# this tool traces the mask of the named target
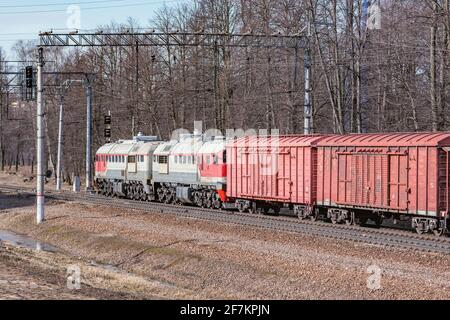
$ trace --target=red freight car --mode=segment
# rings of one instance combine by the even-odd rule
[[[296,213],[302,215],[306,209],[312,208],[316,202],[316,176],[317,150],[315,144],[325,136],[281,136],[279,137],[244,137],[229,143],[227,147],[227,159],[228,163],[227,174],[227,195],[229,199],[236,202],[236,206],[241,212],[248,211],[252,213],[267,213],[272,209],[277,215],[282,207],[288,205],[294,209]]]
[[[414,228],[420,233],[431,231],[437,234],[442,233],[449,222],[450,174],[450,133],[412,133],[410,134],[376,134],[352,135],[328,137],[318,142],[317,200],[318,208],[316,214],[325,215],[335,223],[352,223],[358,220],[364,224],[369,218],[379,225],[384,217],[399,219],[403,216],[410,216]]]

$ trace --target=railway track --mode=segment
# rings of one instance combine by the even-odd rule
[[[184,218],[190,218],[207,221],[212,221],[276,231],[288,232],[350,241],[384,247],[397,248],[427,252],[450,254],[450,239],[427,236],[420,236],[408,231],[385,229],[363,228],[356,226],[334,225],[322,222],[301,221],[295,218],[285,217],[262,216],[230,211],[220,211],[202,208],[161,204],[161,203],[140,202],[123,199],[114,199],[92,194],[77,194],[65,192],[46,191],[48,198],[66,201],[80,201],[103,206],[111,206],[128,209],[157,213],[172,214]],[[34,195],[34,188],[14,186],[0,186],[0,190],[8,192]]]

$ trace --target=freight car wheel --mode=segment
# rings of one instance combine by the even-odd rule
[[[423,235],[427,233],[426,230],[425,230],[421,227],[419,226],[415,228],[416,233],[420,235]]]
[[[358,218],[358,225],[362,227],[365,227],[367,224],[368,219],[366,218]]]
[[[438,237],[442,237],[445,233],[445,230],[442,228],[438,229],[433,230],[434,235]]]
[[[349,226],[351,226],[355,224],[355,214],[354,212],[350,212],[350,213],[346,220],[345,219],[345,224]]]
[[[257,214],[257,210],[256,205],[255,203],[251,203],[250,208],[249,206],[248,212],[251,214]]]
[[[319,219],[320,210],[317,208],[316,208],[310,217],[310,221],[315,222],[317,222]]]
[[[274,209],[274,214],[275,216],[279,216],[280,214],[281,208],[279,207],[274,207],[273,211]]]
[[[256,210],[256,214],[261,215],[266,215],[265,212],[266,209],[264,208],[258,207]]]
[[[381,228],[383,221],[383,217],[381,216],[377,216],[377,217],[373,219],[373,220],[375,224],[376,228]]]

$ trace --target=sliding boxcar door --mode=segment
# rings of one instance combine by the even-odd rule
[[[350,154],[338,154],[338,167],[339,165],[338,174],[339,184],[337,192],[338,194],[338,203],[343,204],[353,204],[355,201],[354,197],[355,193],[352,190],[352,170],[355,170],[352,167],[353,156]]]
[[[409,196],[408,187],[408,155],[389,155],[389,188],[390,202],[389,206],[393,209],[402,210],[408,210],[408,194]]]
[[[438,175],[439,181],[439,212],[450,212],[450,202],[449,204],[450,196],[450,148],[445,148],[439,151],[439,177]]]

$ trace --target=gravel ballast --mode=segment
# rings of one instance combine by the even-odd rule
[[[131,295],[135,298],[194,299],[450,299],[450,258],[445,255],[421,253],[302,235],[277,232],[157,214],[77,203],[50,202],[47,207],[47,221],[41,226],[35,226],[35,211],[33,205],[26,201],[20,206],[7,195],[0,195],[0,202],[11,201],[11,208],[0,207],[0,229],[13,231],[53,245],[61,249],[58,254],[92,266],[93,262],[113,266],[112,273],[122,273],[135,277],[137,282],[148,282],[141,289],[121,284],[121,280],[108,282],[103,280],[96,284],[90,272],[89,277],[91,285],[104,289]],[[376,275],[378,271],[382,274],[378,287]],[[63,273],[64,263],[57,267]]]

